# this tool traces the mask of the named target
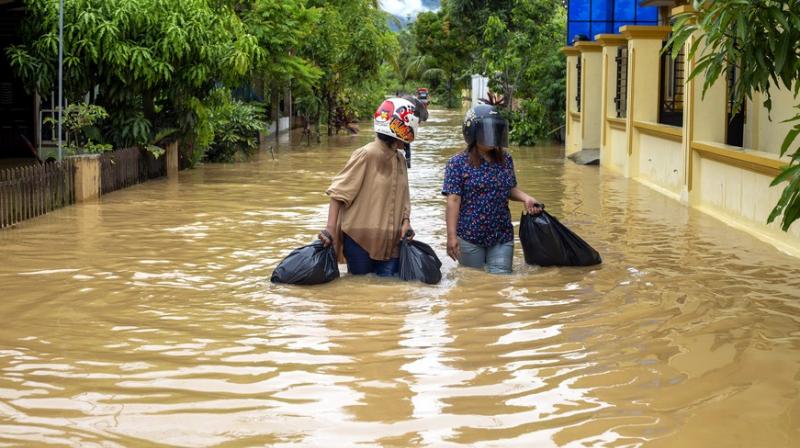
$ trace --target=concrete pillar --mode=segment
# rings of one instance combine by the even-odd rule
[[[575,98],[577,93],[577,71],[576,67],[580,51],[573,47],[563,47],[561,50],[566,58],[566,77],[565,132],[565,151],[567,155],[580,150],[581,146],[580,116]]]
[[[638,175],[639,164],[638,160],[639,154],[633,143],[633,123],[637,121],[654,123],[658,121],[660,69],[660,59],[663,42],[670,33],[671,28],[667,26],[639,26],[629,25],[621,27],[620,31],[628,41],[628,106],[626,127],[628,131],[628,148],[630,157],[626,173],[627,177],[634,177]]]
[[[72,157],[75,163],[74,185],[76,202],[83,202],[94,199],[100,196],[101,188],[101,181],[100,172],[101,168],[100,155],[95,154],[89,155],[81,155]]]
[[[611,160],[611,149],[608,135],[610,132],[609,118],[616,121],[616,105],[615,101],[617,81],[617,51],[622,46],[627,47],[627,41],[623,35],[619,34],[598,34],[595,39],[602,47],[602,88],[601,101],[603,109],[601,116],[600,155],[601,165],[609,165]]]
[[[602,77],[602,47],[598,42],[580,41],[574,45],[580,51],[581,65],[581,105],[580,109],[581,121],[581,129],[582,137],[580,150],[600,150],[601,127],[603,114],[602,92],[603,88]]]
[[[173,177],[177,176],[179,168],[179,141],[174,141],[176,142],[171,143],[166,147],[166,151],[164,156],[166,157],[166,165],[167,177]]]

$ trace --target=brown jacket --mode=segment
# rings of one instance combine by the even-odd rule
[[[370,258],[377,260],[387,260],[398,256],[399,250],[400,231],[405,218],[410,218],[410,202],[406,162],[402,152],[391,148],[380,140],[376,140],[354,151],[345,167],[334,178],[330,187],[326,192],[330,197],[344,203],[339,215],[336,252],[339,256],[340,261],[344,261],[342,247],[342,233],[345,233],[370,254]]]

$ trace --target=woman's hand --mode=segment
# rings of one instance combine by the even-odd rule
[[[447,242],[447,252],[448,256],[455,261],[458,261],[460,257],[460,246],[458,238],[454,235],[449,235]]]
[[[318,239],[323,242],[324,247],[327,247],[331,245],[335,245],[335,239],[334,235],[335,233],[335,229],[331,229],[327,227],[321,231],[318,236]]]
[[[516,201],[523,202],[524,206],[526,212],[530,214],[539,214],[544,209],[544,205],[537,200],[533,197],[528,195],[517,187],[513,187],[510,193],[510,199]]]
[[[400,234],[400,238],[401,240],[405,238],[409,240],[414,240],[415,233],[411,227],[410,220],[404,219],[401,227]]]
[[[530,214],[535,215],[541,213],[544,207],[539,201],[534,198],[530,196],[526,195],[523,199],[523,203],[526,211]]]

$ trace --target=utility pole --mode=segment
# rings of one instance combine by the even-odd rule
[[[57,129],[58,155],[58,161],[61,162],[63,158],[62,141],[63,108],[63,32],[64,0],[59,0],[59,38],[58,61],[58,107],[59,117]]]

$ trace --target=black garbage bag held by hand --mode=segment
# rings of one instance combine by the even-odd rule
[[[440,269],[442,264],[437,255],[429,245],[415,240],[410,240],[406,238],[401,240],[400,247],[399,276],[402,280],[411,281],[419,280],[427,284],[437,284],[441,279],[441,273]]]
[[[311,244],[294,250],[274,269],[270,282],[301,285],[311,285],[327,283],[340,277],[335,251],[332,245],[325,247],[321,241],[315,241]]]
[[[527,264],[543,266],[587,266],[599,264],[603,261],[598,252],[546,211],[535,215],[523,214],[520,221],[519,235],[523,249],[524,257]]]

